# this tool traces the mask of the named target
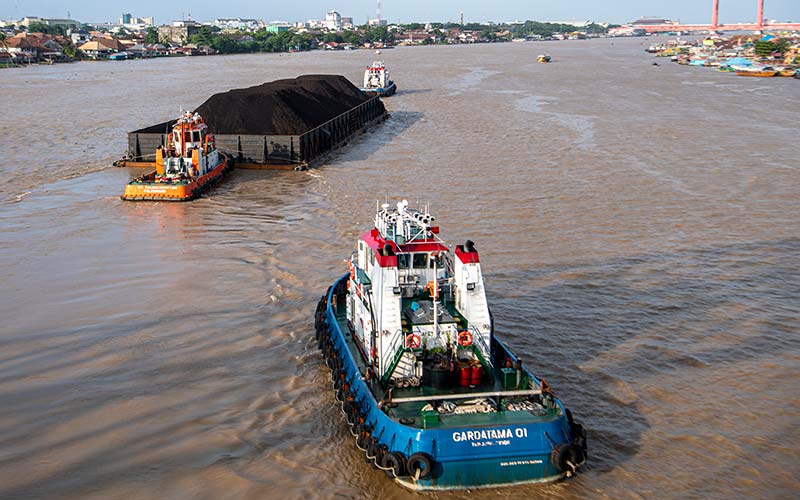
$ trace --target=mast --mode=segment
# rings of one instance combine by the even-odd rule
[[[433,259],[433,269],[434,273],[433,286],[433,322],[434,335],[438,338],[439,337],[438,322],[438,310],[437,306],[438,300],[438,281],[437,262],[438,252],[435,252],[430,255]]]

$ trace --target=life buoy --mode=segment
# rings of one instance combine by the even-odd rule
[[[419,348],[421,344],[421,339],[419,335],[412,333],[406,336],[406,347],[410,348],[415,349]]]
[[[458,344],[463,347],[467,347],[472,345],[473,341],[473,337],[471,333],[465,330],[458,333]]]
[[[356,273],[355,272],[355,267],[352,261],[352,259],[349,264],[350,274],[350,279],[354,281]]]

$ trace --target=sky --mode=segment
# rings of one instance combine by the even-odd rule
[[[274,20],[297,21],[324,18],[325,11],[334,10],[360,24],[375,13],[376,0],[306,0],[292,1],[260,0],[165,0],[0,0],[0,19],[20,19],[26,15],[50,18],[70,16],[83,22],[115,22],[124,11],[138,17],[153,16],[158,25],[189,16],[199,21],[236,17],[263,19],[268,22]],[[422,0],[382,0],[382,17],[392,22],[457,21],[462,10],[466,22],[526,20],[551,21],[586,21],[625,23],[643,16],[668,18],[687,23],[709,23],[712,0]],[[720,22],[753,22],[756,17],[756,0],[720,0]],[[765,18],[800,22],[800,0],[765,0]]]

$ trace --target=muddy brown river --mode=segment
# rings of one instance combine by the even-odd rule
[[[134,172],[109,166],[124,153],[127,131],[169,119],[218,92],[305,73],[340,73],[356,81],[376,55],[370,51],[184,58],[54,65],[0,71],[0,438],[0,498],[136,499],[381,498],[796,498],[800,485],[800,162],[797,148],[800,81],[788,78],[758,79],[653,61],[642,39],[396,49],[382,54],[401,92],[386,101],[393,118],[339,151],[323,167],[305,172],[237,171],[204,198],[187,204],[120,202],[119,195]],[[427,202],[451,245],[472,238],[481,255],[497,333],[549,384],[589,430],[589,463],[575,479],[550,485],[423,495],[409,493],[366,465],[345,427],[312,337],[314,304],[332,280],[344,273],[358,233],[369,228],[376,200]],[[537,53],[551,53],[552,64],[536,64]]]

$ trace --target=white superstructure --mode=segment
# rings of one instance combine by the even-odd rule
[[[377,210],[374,229],[360,236],[357,250],[351,258],[347,315],[349,325],[369,364],[382,379],[402,379],[418,376],[421,368],[413,365],[414,351],[453,352],[467,356],[477,353],[487,363],[492,363],[489,348],[491,344],[492,324],[486,297],[478,254],[471,242],[456,246],[453,254],[438,236],[439,228],[434,225],[435,218],[427,209],[419,210],[410,208],[404,199],[394,207],[384,203]],[[401,362],[406,356],[410,363]]]

